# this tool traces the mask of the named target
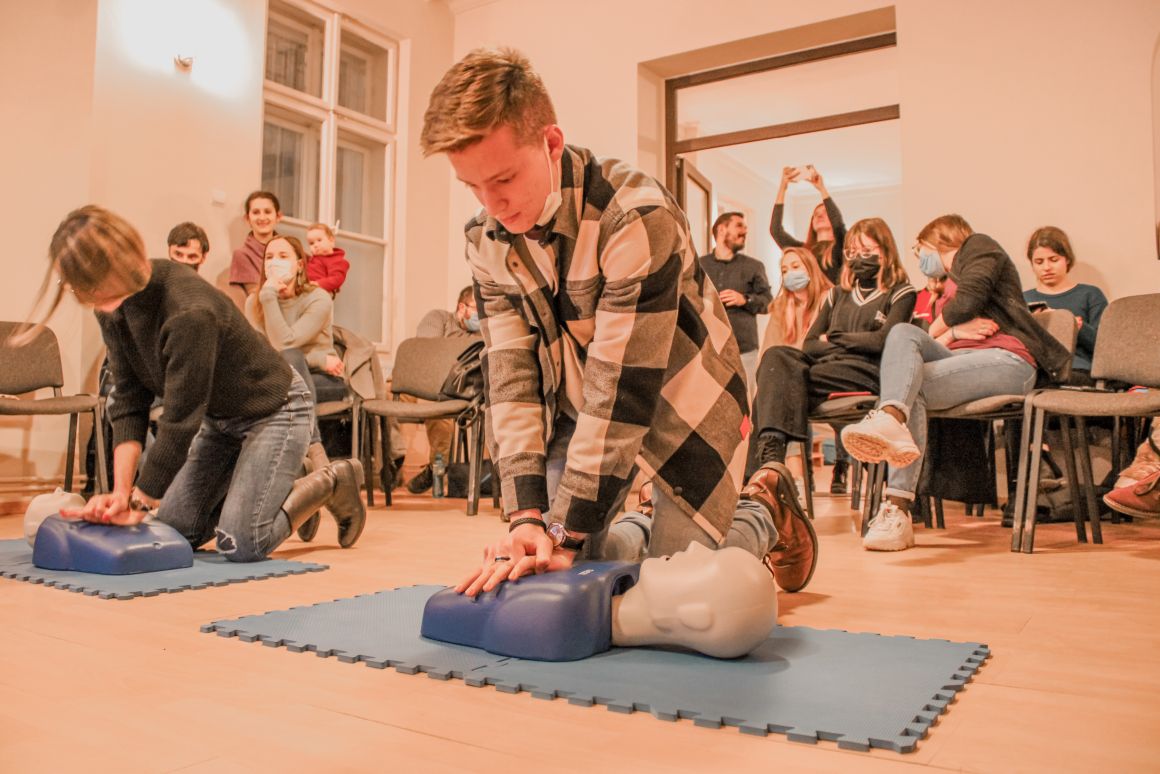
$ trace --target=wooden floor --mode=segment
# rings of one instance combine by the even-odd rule
[[[833,743],[810,745],[719,730],[584,707],[384,671],[198,633],[206,622],[411,584],[454,582],[475,559],[484,542],[504,529],[493,511],[467,519],[461,502],[402,495],[391,510],[376,508],[357,548],[338,551],[330,523],[309,548],[292,537],[277,556],[330,563],[327,572],[122,602],[106,601],[0,578],[0,771],[232,772],[253,771],[513,771],[527,763],[536,771],[860,771],[932,769],[975,771],[1159,771],[1160,759],[1160,523],[1105,526],[1106,545],[1077,545],[1071,525],[1041,527],[1036,555],[1012,555],[995,511],[978,521],[951,507],[946,531],[917,530],[918,548],[895,555],[862,552],[842,500],[819,497],[820,563],[814,580],[805,592],[781,596],[781,623],[988,643],[994,655],[913,754],[841,752]],[[0,539],[21,535],[19,517],[1,517]]]

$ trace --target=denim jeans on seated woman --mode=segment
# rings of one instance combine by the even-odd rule
[[[907,426],[921,455],[925,452],[927,437],[927,410],[944,410],[970,401],[992,396],[1009,394],[1026,395],[1035,384],[1036,370],[1026,360],[1004,349],[952,350],[939,343],[920,328],[910,324],[899,324],[891,330],[886,341],[881,362],[880,408],[895,406],[908,415]],[[885,495],[913,499],[921,470],[922,456],[906,468],[890,468]]]
[[[217,550],[232,562],[248,562],[263,560],[290,535],[290,522],[281,507],[300,473],[314,423],[314,408],[304,380],[295,372],[283,406],[265,417],[220,419],[206,416],[191,445],[187,459],[163,497],[156,518],[178,530],[196,549],[216,535]]]

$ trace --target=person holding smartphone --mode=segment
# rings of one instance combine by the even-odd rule
[[[846,228],[840,211],[827,190],[821,174],[811,164],[798,167],[784,167],[771,219],[770,232],[776,244],[784,250],[790,247],[804,247],[812,252],[829,280],[834,285],[841,284],[846,235]],[[804,242],[785,231],[783,225],[785,196],[789,183],[806,181],[814,186],[822,197],[822,202],[814,208]]]
[[[1032,233],[1027,246],[1027,257],[1036,276],[1036,286],[1023,292],[1024,297],[1033,311],[1039,306],[1045,309],[1065,309],[1075,314],[1078,331],[1070,384],[1088,385],[1093,383],[1090,374],[1096,336],[1101,316],[1108,302],[1103,292],[1094,285],[1077,283],[1069,274],[1075,264],[1075,255],[1065,231],[1053,226],[1043,226]]]

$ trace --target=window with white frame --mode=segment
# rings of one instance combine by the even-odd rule
[[[389,297],[392,234],[387,210],[393,189],[398,67],[398,42],[344,15],[307,0],[269,0],[265,68],[262,187],[278,195],[284,216],[278,231],[305,239],[305,228],[315,220],[335,226],[337,246],[344,249],[351,266],[346,282],[335,300],[335,322],[377,342],[390,342],[389,319],[383,316],[383,297]]]

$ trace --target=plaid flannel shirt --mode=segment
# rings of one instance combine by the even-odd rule
[[[739,448],[747,421],[746,387],[737,344],[723,306],[698,261],[684,214],[660,183],[618,160],[595,158],[588,150],[566,145],[561,162],[562,205],[543,236],[514,235],[482,211],[466,225],[467,249],[486,346],[483,369],[488,410],[487,439],[499,473],[506,512],[535,508],[577,532],[602,530],[638,459],[662,489],[714,540],[721,542],[732,520],[740,483]],[[572,416],[577,425],[568,447],[566,467],[550,508],[546,479],[546,448],[558,415]]]

